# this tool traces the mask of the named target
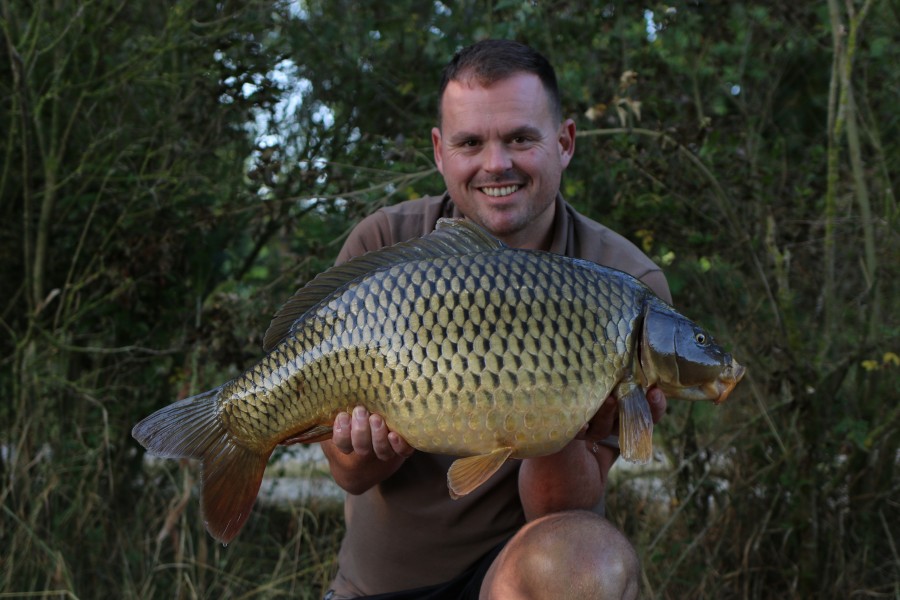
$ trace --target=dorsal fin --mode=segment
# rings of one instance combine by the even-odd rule
[[[290,333],[295,322],[325,298],[359,278],[378,270],[411,261],[450,255],[465,255],[502,248],[504,244],[478,225],[468,220],[443,218],[438,221],[434,231],[422,237],[367,253],[321,273],[296,292],[279,310],[273,318],[265,334],[263,347],[266,352],[270,351]]]

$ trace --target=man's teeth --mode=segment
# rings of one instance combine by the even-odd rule
[[[499,197],[511,194],[517,190],[519,186],[515,185],[508,185],[510,186],[498,187],[485,187],[481,190],[486,194],[493,197]]]

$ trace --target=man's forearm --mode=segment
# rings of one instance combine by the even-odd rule
[[[573,440],[561,451],[551,455],[523,460],[519,474],[519,492],[526,519],[531,520],[550,513],[565,510],[582,509],[589,510],[594,508],[603,497],[607,472],[613,460],[601,461],[590,450],[591,444],[582,440]],[[598,452],[613,452],[603,447]],[[601,472],[605,463],[606,472]]]

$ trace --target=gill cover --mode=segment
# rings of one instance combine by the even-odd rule
[[[667,396],[691,400],[712,400],[719,404],[742,376],[744,371],[721,346],[715,343],[711,335],[696,324],[667,306],[654,303],[648,307],[644,318],[640,359],[646,385],[658,385]]]

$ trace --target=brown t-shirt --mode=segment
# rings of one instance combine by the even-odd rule
[[[337,598],[359,596],[413,588],[440,583],[455,577],[501,541],[512,535],[525,521],[518,493],[518,461],[509,461],[484,484],[468,495],[456,500],[450,499],[445,474],[455,458],[416,451],[393,476],[358,496],[348,495],[345,504],[346,533],[339,553],[339,571],[332,585]],[[671,302],[668,286],[660,269],[633,244],[608,228],[581,215],[558,195],[556,201],[553,239],[550,252],[585,259],[627,272],[642,280],[666,301]],[[351,233],[338,256],[338,264],[373,250],[424,235],[432,231],[440,217],[463,217],[446,194],[413,200],[379,210],[362,221]]]

